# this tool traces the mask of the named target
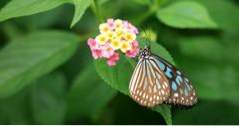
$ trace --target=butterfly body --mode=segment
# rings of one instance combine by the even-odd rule
[[[146,48],[141,51],[140,50],[139,59],[131,79],[129,87],[130,93],[133,99],[141,105],[144,106],[149,107],[153,107],[164,102],[168,103],[177,104],[188,106],[190,106],[196,103],[197,101],[197,97],[194,89],[191,83],[185,76],[182,72],[178,70],[171,64],[167,61],[160,57],[156,55],[151,53],[149,48]]]

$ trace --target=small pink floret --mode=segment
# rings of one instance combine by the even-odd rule
[[[107,63],[109,66],[113,66],[117,64],[116,63],[119,59],[119,54],[118,53],[114,53],[109,59],[108,57]]]

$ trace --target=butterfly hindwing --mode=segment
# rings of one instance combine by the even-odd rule
[[[180,71],[175,67],[171,64],[162,58],[158,56],[154,55],[153,58],[154,56],[157,60],[158,65],[159,65],[161,70],[163,71],[169,82],[170,88],[171,88],[170,95],[170,96],[167,101],[169,103],[178,104],[183,105],[190,106],[196,103],[197,102],[197,98],[195,90],[188,78]]]
[[[141,105],[143,106],[152,107],[158,104],[160,104],[168,99],[170,95],[170,91],[169,82],[165,75],[164,75],[163,71],[160,70],[158,64],[154,61],[157,60],[153,57],[149,56],[149,58],[141,58],[138,62],[131,78],[129,87],[130,93],[132,98]],[[155,60],[150,60],[150,59],[154,59]]]

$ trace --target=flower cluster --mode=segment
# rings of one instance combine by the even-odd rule
[[[114,20],[115,19],[108,19],[106,23],[102,23],[99,27],[100,33],[95,39],[91,38],[88,39],[88,44],[91,50],[93,58],[95,59],[102,58],[106,58],[107,60],[107,64],[110,66],[114,66],[119,59],[119,54],[118,50],[119,50],[126,54],[126,56],[130,57],[134,57],[138,54],[139,50],[138,40],[137,42],[136,40],[136,36],[138,32],[137,28],[127,21],[122,20],[118,19]]]

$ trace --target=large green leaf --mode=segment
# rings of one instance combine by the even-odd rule
[[[8,19],[22,16],[26,16],[29,15],[46,11],[54,8],[59,6],[63,4],[72,1],[70,0],[11,0],[8,4],[1,9],[0,14],[0,21],[3,21]]]
[[[238,5],[233,3],[233,1],[227,0],[194,0],[202,4],[206,7],[207,7],[208,11],[209,12],[211,16],[215,21],[218,25],[219,27],[228,30],[239,30],[239,9]],[[232,16],[227,16],[229,15],[234,15]],[[228,18],[225,18],[226,17]]]
[[[89,7],[93,0],[73,0],[74,5],[75,7],[75,11],[74,16],[72,21],[71,26],[72,27],[78,22],[84,13],[87,8]]]
[[[15,40],[8,44],[5,48],[1,50],[0,55],[0,97],[5,97],[14,93],[18,91],[27,85],[33,80],[51,71],[71,57],[75,51],[78,44],[78,40],[77,36],[68,33],[57,31],[45,31],[33,33],[21,38]]]
[[[32,85],[26,86],[28,87],[23,90],[22,90],[18,93],[13,95],[10,97],[2,99],[1,97],[0,101],[0,124],[59,124],[63,122],[66,108],[65,95],[65,82],[66,82],[64,77],[63,74],[59,73],[52,73],[54,74],[49,74],[33,82]]]
[[[208,13],[206,8],[200,4],[196,2],[190,1],[181,1],[172,4],[164,8],[158,10],[157,15],[158,19],[160,20],[167,25],[178,28],[217,28],[217,24],[211,19]]]
[[[36,124],[61,124],[64,122],[66,111],[66,80],[63,74],[57,73],[53,73],[55,74],[50,74],[39,79],[31,86],[31,103],[32,113],[35,125]]]
[[[125,57],[126,56],[121,56],[121,58],[117,65],[113,67],[109,67],[104,60],[97,60],[96,59],[95,64],[97,71],[99,74],[110,86],[127,95],[129,95],[128,87],[130,79],[131,76],[134,68],[133,64],[135,64],[135,61],[134,63],[130,63],[129,61],[133,62],[132,61],[132,60]],[[174,64],[172,58],[168,52],[161,46],[158,44],[154,42],[151,43],[152,52],[166,59],[170,62]],[[168,124],[171,124],[171,118],[170,107],[169,107],[165,105],[159,105],[159,106],[155,108],[155,110],[163,115]],[[141,45],[145,45],[146,42],[142,41],[141,40]]]
[[[70,120],[76,120],[78,116],[89,117],[92,119],[98,119],[99,114],[101,114],[103,108],[106,106],[110,99],[111,99],[115,96],[116,92],[115,90],[106,85],[96,73],[97,73],[95,69],[94,68],[93,64],[92,64],[87,67],[77,76],[75,81],[74,81],[73,85],[70,90],[68,97],[68,103],[69,107],[68,115]]]
[[[92,0],[12,0],[5,6],[1,9],[0,14],[0,22],[9,19],[24,16],[26,16],[42,12],[50,10],[59,6],[66,3],[70,3],[74,5],[75,7],[75,9],[74,16],[71,24],[71,28],[72,27],[78,22],[84,13],[87,8],[89,7],[92,2]]]

